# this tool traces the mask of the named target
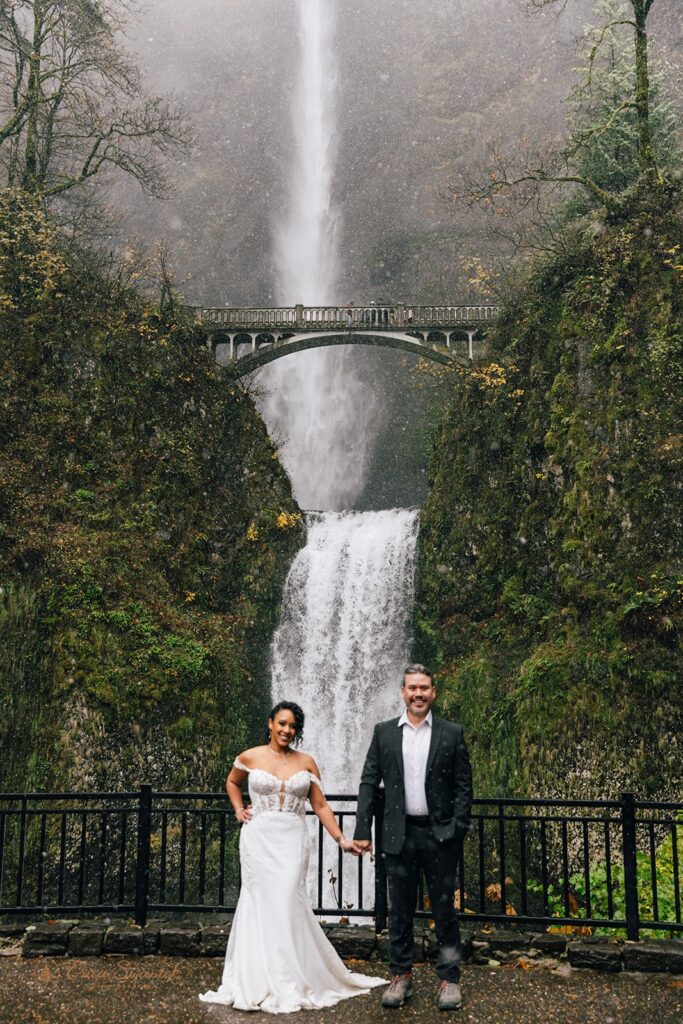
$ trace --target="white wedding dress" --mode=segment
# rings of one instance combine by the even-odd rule
[[[311,785],[321,785],[316,776],[303,769],[284,781],[262,769],[249,769],[237,758],[234,766],[249,773],[250,821],[242,826],[239,845],[242,877],[242,886],[229,938],[221,984],[217,991],[209,991],[198,997],[204,1002],[232,1005],[235,1009],[284,1013],[331,1006],[348,997],[367,993],[370,988],[386,984],[383,979],[351,973],[345,966],[323,932],[308,902],[306,887],[310,841],[305,819],[306,801]]]

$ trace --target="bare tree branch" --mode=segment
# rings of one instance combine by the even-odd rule
[[[140,72],[121,46],[121,34],[127,15],[137,7],[133,0],[0,0],[0,166],[4,166],[7,184],[19,184],[50,199],[91,182],[109,166],[135,178],[147,194],[161,196],[169,190],[164,171],[165,158],[175,149],[186,149],[191,136],[179,109],[162,97],[145,97]]]
[[[539,193],[546,186],[568,186],[583,190],[600,206],[612,211],[621,210],[627,200],[623,182],[620,190],[605,186],[599,165],[589,163],[583,156],[595,140],[608,136],[628,112],[636,112],[639,174],[652,183],[659,179],[652,133],[651,109],[651,92],[648,69],[648,41],[646,21],[655,0],[622,0],[633,11],[632,18],[619,8],[610,10],[606,21],[592,33],[585,84],[589,110],[597,57],[610,32],[621,25],[633,32],[633,80],[636,86],[631,94],[616,99],[613,108],[592,124],[586,122],[575,124],[567,141],[558,147],[549,147],[544,153],[531,153],[521,140],[515,156],[505,155],[494,149],[491,161],[483,173],[468,176],[451,187],[449,197],[470,207],[479,205],[496,214],[510,215],[513,210],[527,210],[535,216],[537,226],[543,226],[543,216],[539,202]],[[568,0],[518,0],[520,6],[529,13],[550,10],[560,13],[566,9]]]

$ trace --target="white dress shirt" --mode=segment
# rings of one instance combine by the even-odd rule
[[[404,770],[406,814],[410,816],[426,816],[429,812],[426,798],[425,783],[428,755],[432,732],[432,715],[431,710],[421,724],[416,727],[408,720],[407,708],[399,719],[398,727],[402,729],[402,749]]]

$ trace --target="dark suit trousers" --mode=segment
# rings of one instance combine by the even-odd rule
[[[456,839],[444,842],[437,841],[429,824],[414,824],[407,820],[405,842],[399,854],[383,854],[387,874],[389,901],[389,934],[391,967],[392,973],[399,974],[411,971],[414,953],[413,918],[416,907],[420,869],[425,874],[435,922],[438,947],[437,972],[439,978],[458,983],[460,975],[461,949],[459,923],[453,904],[456,884],[456,873],[461,852],[461,842]]]

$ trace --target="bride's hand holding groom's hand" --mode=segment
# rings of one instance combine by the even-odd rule
[[[354,844],[357,850],[357,855],[363,856],[367,853],[372,854],[373,851],[372,846],[372,842],[370,839],[364,840],[356,839],[358,840],[354,840]]]
[[[352,853],[354,857],[359,857],[362,852],[354,839],[347,839],[344,837],[339,844],[340,848],[346,853]]]

